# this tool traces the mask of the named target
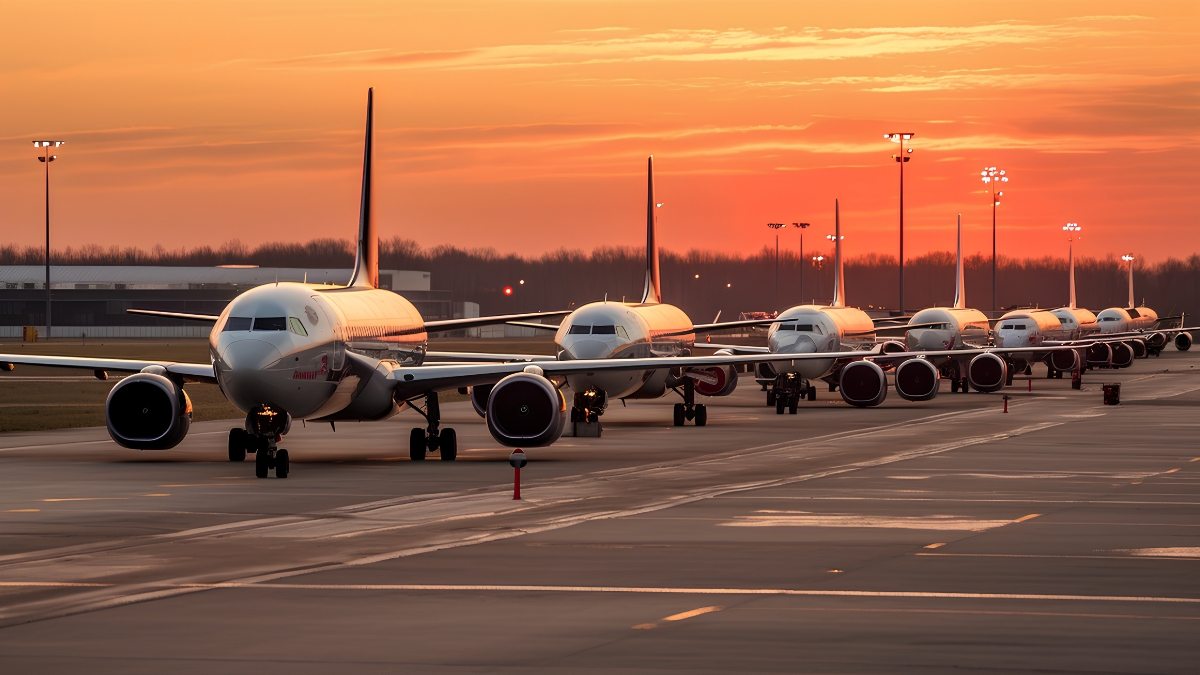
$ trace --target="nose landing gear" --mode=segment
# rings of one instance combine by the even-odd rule
[[[228,438],[228,459],[232,462],[243,462],[248,452],[255,454],[255,475],[259,478],[267,478],[272,468],[277,478],[287,478],[290,472],[290,460],[288,451],[277,446],[290,428],[290,417],[287,413],[264,405],[256,407],[247,416],[245,428],[231,428]]]
[[[677,388],[673,389],[683,398],[683,403],[675,403],[673,407],[673,426],[684,426],[687,420],[691,420],[698,426],[706,426],[707,420],[707,410],[705,404],[695,404],[695,383],[691,378],[684,378],[682,386],[682,392]]]
[[[775,408],[777,414],[784,414],[785,409],[789,414],[797,414],[800,399],[805,399],[811,401],[816,401],[817,388],[795,373],[781,373],[776,378],[774,383],[767,391],[767,406]]]
[[[439,452],[441,461],[455,461],[457,456],[457,440],[456,431],[452,428],[440,428],[440,406],[437,391],[424,395],[425,405],[423,409],[414,404],[412,400],[406,401],[410,407],[425,418],[428,426],[424,429],[418,427],[411,429],[409,443],[410,461],[424,461],[428,452]]]

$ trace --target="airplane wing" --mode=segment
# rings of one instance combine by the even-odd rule
[[[108,371],[131,372],[139,372],[150,366],[162,366],[168,373],[180,376],[186,381],[217,382],[212,364],[184,363],[160,361],[144,361],[140,360],[84,357],[50,356],[19,354],[0,354],[0,370],[11,371],[18,365],[24,365],[92,370],[97,376]]]
[[[720,350],[729,350],[735,354],[765,354],[770,353],[769,347],[763,346],[739,345],[706,342],[698,343],[693,344],[693,348]]]
[[[542,361],[556,358],[552,355],[540,354],[510,354],[498,353],[426,351],[424,363],[469,362],[482,363],[495,362],[500,363],[521,362]]]
[[[478,317],[459,319],[428,321],[424,322],[424,332],[439,332],[506,323],[517,325],[527,325],[514,323],[526,319],[564,316],[571,312],[565,310],[561,311],[538,312]],[[541,327],[549,327],[542,324],[531,324]],[[557,326],[552,326],[553,330],[557,330]]]
[[[389,377],[393,380],[397,398],[411,398],[431,391],[494,383],[506,376],[536,366],[548,377],[603,371],[648,370],[691,367],[696,368],[772,362],[784,364],[808,359],[853,358],[877,355],[876,351],[781,355],[777,354],[763,354],[735,356],[702,356],[580,360],[559,361],[555,360],[538,361],[533,363],[472,363],[400,367],[393,370]]]
[[[214,323],[219,319],[218,315],[172,312],[155,310],[135,309],[126,309],[127,313],[131,314],[151,316],[184,320]]]
[[[692,332],[698,333],[711,332],[740,327],[768,326],[775,323],[779,323],[779,319],[752,319],[750,320],[741,320],[694,325]]]
[[[877,325],[872,330],[860,332],[854,331],[848,331],[846,334],[853,337],[861,337],[866,335],[877,334],[889,335],[890,334],[903,334],[912,329],[937,328],[946,326],[946,322],[930,322],[932,323],[888,325]]]
[[[515,321],[507,321],[506,324],[515,326],[552,331],[557,331],[560,326],[555,324],[547,324],[535,322]]]

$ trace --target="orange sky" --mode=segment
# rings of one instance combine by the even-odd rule
[[[1077,253],[1094,256],[1131,251],[1150,261],[1199,251],[1200,2],[745,2],[485,1],[197,2],[6,2],[0,32],[0,221],[5,243],[29,245],[42,242],[42,176],[29,141],[46,135],[68,140],[52,170],[55,244],[188,245],[351,236],[355,227],[365,89],[376,86],[378,211],[383,236],[524,253],[642,242],[645,155],[656,155],[661,237],[667,247],[754,251],[774,239],[765,222],[809,220],[809,246],[832,228],[832,199],[841,197],[848,255],[897,252],[897,175],[884,131],[916,131],[916,151],[906,170],[906,254],[952,247],[954,213],[963,213],[969,251],[990,251],[990,202],[977,175],[984,165],[998,164],[1012,175],[1000,213],[1000,254],[1021,257],[1066,254],[1061,224],[1075,220],[1085,228]]]

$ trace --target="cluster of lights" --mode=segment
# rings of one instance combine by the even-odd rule
[[[65,141],[57,140],[36,140],[32,142],[35,148],[45,149],[43,155],[37,157],[39,162],[48,163],[56,160],[58,156],[49,154],[49,148],[58,148],[65,144]]]
[[[984,168],[980,173],[982,182],[986,184],[991,184],[993,188],[994,207],[1000,205],[1000,199],[1003,195],[1003,191],[995,191],[996,185],[1000,183],[1007,183],[1009,180],[1005,170],[999,169],[995,166]]]
[[[826,258],[822,255],[816,255],[811,258],[813,265],[819,268],[823,267],[823,262]]]
[[[1127,264],[1131,264],[1135,259],[1135,257],[1129,254],[1121,255],[1121,260]]]
[[[1078,233],[1082,231],[1082,227],[1076,223],[1067,223],[1062,228],[1062,230],[1068,233],[1069,242],[1082,236]]]
[[[901,154],[897,155],[892,155],[893,159],[898,162],[907,162],[911,160],[911,157],[907,156],[914,152],[912,147],[904,148],[905,142],[911,140],[916,134],[912,132],[894,132],[883,134],[884,139],[901,145]]]

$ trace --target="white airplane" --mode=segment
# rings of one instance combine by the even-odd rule
[[[149,360],[0,354],[0,371],[12,371],[17,364],[87,369],[103,380],[109,371],[134,372],[115,384],[105,401],[107,432],[122,447],[144,450],[167,450],[181,443],[189,429],[193,407],[183,385],[197,381],[217,383],[228,400],[247,415],[244,426],[229,430],[228,460],[243,461],[247,452],[255,453],[255,476],[287,478],[291,468],[288,451],[278,446],[294,419],[322,422],[382,420],[410,407],[424,417],[428,425],[410,430],[410,459],[423,461],[428,450],[439,450],[444,461],[457,458],[456,431],[441,426],[438,392],[490,384],[482,405],[491,435],[504,445],[533,447],[551,444],[563,433],[566,401],[560,390],[562,377],[630,371],[637,379],[675,367],[705,372],[764,361],[762,356],[657,357],[505,363],[426,364],[427,333],[565,313],[540,313],[425,322],[412,304],[398,294],[378,288],[378,240],[372,209],[373,93],[368,96],[360,217],[355,268],[347,287],[284,282],[260,286],[239,295],[218,316],[139,310],[142,314],[214,322],[209,339],[210,363],[183,363]]]
[[[1096,314],[1100,332],[1107,337],[1129,337],[1128,344],[1137,358],[1157,354],[1171,341],[1180,352],[1189,350],[1193,341],[1190,332],[1195,327],[1183,327],[1185,316],[1159,317],[1156,311],[1146,306],[1138,306],[1135,301],[1133,282],[1133,255],[1126,255],[1121,258],[1127,263],[1128,277],[1128,302],[1126,307],[1110,307]],[[1178,327],[1161,328],[1162,322],[1178,322]]]
[[[519,325],[554,331],[559,360],[567,362],[580,359],[615,359],[688,356],[696,346],[695,334],[746,326],[769,325],[773,320],[741,320],[695,325],[682,309],[662,301],[656,228],[653,176],[653,156],[647,162],[646,276],[642,300],[638,303],[607,301],[589,303],[573,311],[556,326],[538,323],[510,322]],[[737,369],[732,365],[722,367],[672,367],[639,371],[582,372],[566,375],[566,381],[574,393],[571,409],[571,423],[588,425],[586,434],[600,435],[599,419],[611,400],[660,398],[672,390],[683,399],[673,407],[673,424],[680,427],[690,419],[699,427],[707,424],[707,405],[695,401],[696,393],[712,397],[730,395],[738,383]],[[483,401],[489,394],[489,386],[472,389],[476,411],[484,415]],[[718,351],[714,356],[733,356],[730,351]]]

